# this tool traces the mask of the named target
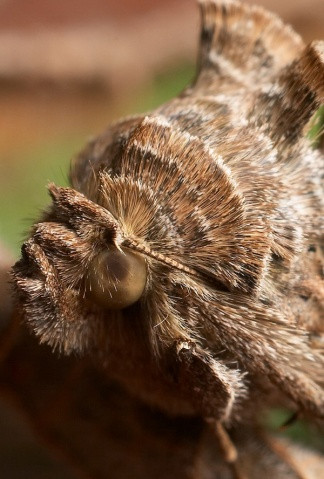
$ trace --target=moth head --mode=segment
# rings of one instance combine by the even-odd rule
[[[49,190],[53,200],[53,205],[40,222],[34,225],[31,236],[22,246],[22,257],[13,268],[13,279],[21,307],[29,324],[41,340],[64,352],[79,351],[94,347],[105,337],[105,322],[121,314],[121,311],[138,302],[144,293],[147,281],[147,263],[144,256],[124,245],[125,239],[117,221],[109,211],[89,200],[82,194],[70,188],[60,188],[50,184]]]

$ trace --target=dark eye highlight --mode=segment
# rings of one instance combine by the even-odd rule
[[[88,272],[87,285],[88,296],[95,302],[107,309],[122,309],[136,302],[142,296],[146,283],[147,272],[145,259],[141,255],[125,249],[120,250],[116,249],[111,249],[101,253],[93,260]]]

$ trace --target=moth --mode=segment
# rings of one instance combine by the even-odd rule
[[[69,189],[49,184],[52,205],[34,226],[12,273],[16,297],[26,321],[39,339],[61,353],[91,357],[107,374],[139,398],[173,415],[198,415],[210,425],[222,444],[228,461],[236,460],[225,430],[233,423],[248,421],[269,405],[285,405],[301,415],[317,420],[324,417],[323,298],[323,157],[320,151],[313,149],[305,134],[309,121],[324,97],[324,42],[314,42],[306,46],[298,35],[274,15],[260,8],[235,1],[200,0],[201,30],[196,78],[181,94],[150,113],[126,118],[112,125],[72,160]]]

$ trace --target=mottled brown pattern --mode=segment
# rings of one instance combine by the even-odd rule
[[[315,419],[324,419],[323,305],[323,187],[321,183],[323,159],[318,151],[313,150],[304,134],[307,123],[323,99],[324,88],[323,43],[317,42],[306,48],[298,35],[274,16],[257,7],[250,7],[235,1],[201,1],[202,31],[196,80],[182,94],[149,114],[122,120],[89,145],[71,164],[71,188],[50,187],[53,206],[34,227],[31,237],[23,246],[23,256],[13,269],[16,294],[27,321],[42,341],[65,353],[76,352],[99,360],[108,377],[114,378],[138,397],[168,413],[198,415],[211,426],[220,443],[232,450],[225,428],[254,417],[256,410],[272,405],[288,405],[300,414]],[[94,275],[92,266],[99,254],[118,251],[133,251],[146,263],[147,278],[143,294],[134,304],[116,311],[103,308],[89,292]],[[106,295],[103,278],[110,271],[98,268],[98,292]],[[240,478],[234,458],[224,450],[224,456],[232,465],[233,474]]]

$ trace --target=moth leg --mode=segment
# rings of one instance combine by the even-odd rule
[[[41,306],[46,303],[49,309],[53,310],[53,314],[60,314],[63,307],[64,301],[67,294],[61,287],[57,271],[53,264],[46,255],[43,249],[32,238],[25,243],[22,250],[23,258],[25,262],[26,275],[22,275],[16,266],[14,271],[15,279],[19,288],[18,292],[28,300],[27,305],[31,307],[35,307],[35,314],[37,311],[37,301],[39,301]]]
[[[234,463],[237,459],[238,455],[237,450],[235,446],[229,436],[229,435],[223,425],[218,421],[207,419],[206,422],[209,426],[217,438],[225,461],[229,463]]]
[[[189,398],[194,408],[200,416],[209,421],[218,421],[225,422],[229,419],[235,402],[244,396],[245,388],[242,380],[244,376],[240,371],[228,368],[222,361],[218,361],[212,357],[210,353],[203,350],[193,342],[185,341],[180,341],[175,344],[177,371],[176,376],[177,386],[184,396]]]
[[[218,441],[221,452],[222,452],[223,458],[229,465],[231,469],[233,474],[233,478],[238,479],[247,479],[247,476],[242,471],[238,463],[238,452],[234,444],[225,428],[221,422],[210,419],[206,421],[208,425],[211,429],[213,433],[216,437]]]
[[[247,479],[238,472],[237,461],[238,456],[237,451],[226,430],[223,424],[230,418],[235,402],[243,396],[244,392],[244,386],[242,380],[243,374],[236,370],[229,369],[223,362],[215,360],[208,352],[203,350],[192,342],[179,341],[176,345],[176,350],[178,367],[177,372],[178,374],[177,379],[179,388],[191,401],[196,411],[205,421],[211,429],[218,442],[224,458],[231,468],[236,479]]]
[[[41,342],[46,342],[53,347],[68,353],[73,349],[77,349],[89,337],[89,322],[82,313],[79,306],[78,292],[69,286],[62,287],[59,276],[59,271],[50,258],[45,254],[44,250],[32,237],[24,245],[22,251],[23,259],[13,267],[13,275],[15,287],[20,303],[21,308],[27,319],[28,323],[37,335],[41,337]]]
[[[297,461],[294,460],[294,458],[289,449],[288,444],[283,443],[279,440],[274,437],[267,434],[263,433],[262,438],[269,448],[271,450],[293,471],[298,479],[305,479],[305,477],[299,466]]]

